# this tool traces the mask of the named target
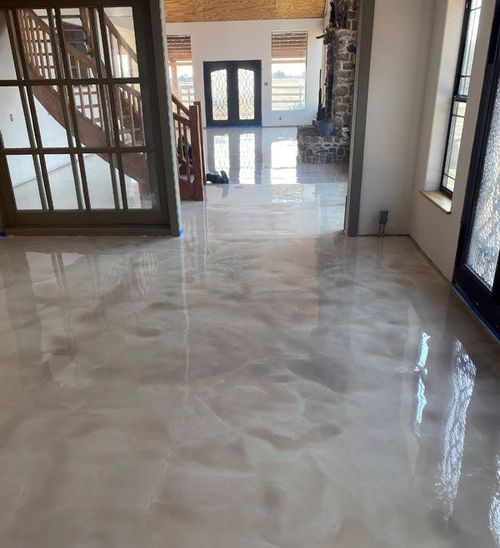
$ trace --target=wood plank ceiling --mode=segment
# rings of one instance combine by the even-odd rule
[[[241,0],[237,1],[225,0],[165,0],[165,9],[167,22],[196,22],[219,21],[252,20],[281,19],[319,18],[324,17],[326,0]]]

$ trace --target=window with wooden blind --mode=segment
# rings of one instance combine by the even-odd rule
[[[306,80],[308,37],[308,31],[281,31],[272,33],[272,111],[283,111],[304,110],[306,106]]]
[[[191,46],[191,39],[190,35],[167,35],[167,42],[169,69],[169,74],[172,87],[172,91],[185,105],[192,105],[195,99],[194,94],[192,57]]]

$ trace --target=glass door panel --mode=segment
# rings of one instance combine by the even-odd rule
[[[7,156],[7,161],[13,186],[16,206],[18,210],[43,210],[44,206],[42,201],[43,189],[40,189],[33,157],[28,155]]]
[[[214,121],[228,121],[228,88],[227,69],[222,69],[211,72],[210,77],[210,85],[212,101],[211,103],[212,107],[212,117]]]
[[[106,34],[106,38],[109,46],[112,76],[116,78],[131,78],[139,76],[139,70],[137,54],[136,37],[135,27],[133,23],[133,11],[131,7],[104,7],[104,15]],[[145,72],[145,67],[141,67],[141,73]]]
[[[140,85],[133,85],[126,84],[114,86],[115,107],[118,114],[119,139],[120,145],[124,147],[141,146],[145,146],[145,132],[143,115],[142,92]]]
[[[26,148],[30,147],[29,135],[23,109],[23,104],[21,95],[25,90],[12,86],[0,87],[0,105],[3,105],[0,118],[0,131],[3,137],[3,143],[5,147],[12,148]]]
[[[239,118],[241,120],[255,120],[255,72],[251,70],[238,68],[238,96]]]
[[[35,111],[33,118],[37,121],[39,133],[39,141],[41,148],[67,148],[74,145],[73,137],[75,133],[69,117],[66,111],[68,99],[63,89],[56,86],[48,86],[35,84],[30,89],[34,99]]]
[[[75,116],[78,133],[82,147],[100,148],[113,146],[113,127],[110,121],[110,116],[111,108],[109,103],[108,88],[94,84],[79,84],[71,87],[71,91],[76,112]]]
[[[48,174],[48,177],[54,210],[78,210],[82,202],[77,163],[75,158],[70,155],[64,154],[49,154],[45,156]]]
[[[483,91],[465,201],[454,282],[456,287],[489,324],[500,336],[500,38],[499,34],[500,18],[500,2],[497,2],[497,10],[485,75]]]
[[[84,158],[90,201],[92,209],[121,209],[122,205],[119,187],[119,173],[115,166],[116,164],[108,154],[86,154]]]
[[[155,71],[147,66],[154,64],[148,5],[108,7],[98,1],[94,5],[59,9],[42,5],[35,9],[27,7],[0,10],[0,47],[12,55],[12,69],[0,83],[0,161],[7,175],[0,185],[0,192],[9,206],[10,223],[17,225],[92,225],[94,218],[96,224],[158,224],[167,222],[166,189],[160,188],[158,178],[165,168],[162,141],[158,126],[159,108],[156,92]]]
[[[489,289],[493,289],[500,251],[500,86],[497,86],[496,98],[487,143],[484,163],[475,210],[472,230],[467,257],[467,265]]]
[[[62,35],[68,68],[68,76],[73,79],[95,78],[101,75],[106,76],[106,66],[103,60],[103,44],[100,32],[100,13],[89,8],[63,8],[61,12]]]

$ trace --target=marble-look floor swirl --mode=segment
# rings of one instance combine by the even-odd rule
[[[184,206],[185,238],[7,238],[0,241],[0,544],[1,548],[342,548],[485,547],[500,544],[500,349],[407,238],[347,239],[341,235],[345,190],[344,183],[208,187],[208,203]]]

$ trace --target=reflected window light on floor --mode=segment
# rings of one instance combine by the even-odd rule
[[[238,178],[240,184],[255,184],[256,180],[256,175],[255,171],[256,167],[256,142],[254,133],[244,133],[239,136],[239,150],[240,154],[239,158],[240,162],[239,176]]]
[[[271,184],[297,184],[297,142],[290,140],[279,140],[272,143],[271,148],[271,160],[272,164],[271,175]]]
[[[229,171],[230,167],[229,139],[229,134],[225,134],[221,135],[213,135],[213,154],[215,169],[219,172],[222,170]]]
[[[492,497],[490,506],[489,519],[489,526],[492,534],[498,546],[500,546],[500,450],[496,457],[497,475],[497,483],[495,487],[495,491]]]
[[[429,342],[431,338],[427,333],[423,332],[420,345],[419,356],[415,369],[416,377],[416,387],[415,404],[416,408],[413,429],[414,434],[419,437],[422,423],[424,410],[427,404],[426,391],[426,379],[428,374],[427,363],[429,352]]]
[[[462,462],[465,443],[467,412],[471,400],[476,378],[476,368],[466,350],[460,341],[456,341],[454,348],[453,367],[451,378],[451,396],[446,415],[442,445],[442,459],[436,484],[437,495],[443,504],[443,512],[446,520],[450,519],[453,513],[462,471]]]
[[[293,185],[297,184],[316,185],[320,183],[339,183],[346,186],[348,178],[348,166],[343,164],[307,164],[298,162],[297,127],[266,128],[256,127],[229,127],[227,128],[207,128],[206,133],[207,153],[206,160],[207,172],[219,172],[223,170],[227,172],[232,185]],[[336,205],[345,204],[346,191],[339,192],[340,200],[335,200]],[[324,193],[325,203],[322,199],[321,204],[331,202],[331,190]],[[226,194],[231,191],[226,189]]]
[[[272,203],[277,204],[304,203],[304,187],[301,185],[297,185],[292,187],[279,186],[273,187],[272,192]]]

